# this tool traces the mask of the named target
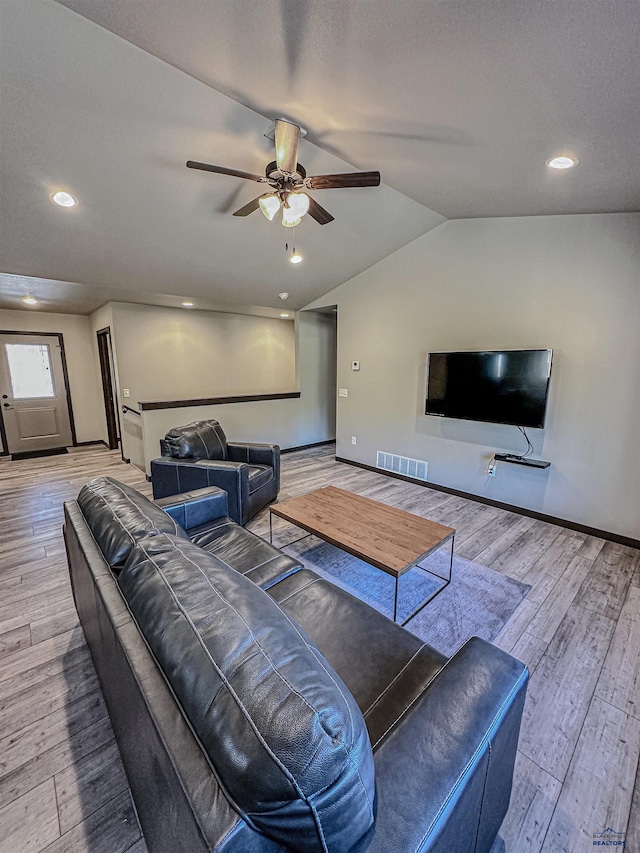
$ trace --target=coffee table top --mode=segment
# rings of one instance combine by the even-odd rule
[[[268,507],[270,513],[282,518],[394,576],[402,575],[451,538],[456,533],[454,529],[379,502],[335,487],[330,486]]]

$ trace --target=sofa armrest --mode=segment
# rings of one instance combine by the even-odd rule
[[[217,460],[202,460],[194,461],[162,457],[151,461],[151,478],[154,499],[162,498],[211,486],[217,486],[228,493],[228,514],[236,522],[243,525],[248,519],[242,515],[248,512],[249,484],[249,465],[242,463]]]
[[[227,449],[229,458],[234,461],[239,461],[246,462],[253,465],[266,465],[273,468],[273,476],[276,495],[280,489],[280,448],[278,445],[253,443],[227,443]]]
[[[159,506],[187,531],[194,528],[228,515],[228,496],[224,490],[216,486],[212,486],[158,499],[154,502]]]
[[[237,523],[243,526],[248,521],[249,503],[249,468],[248,464],[226,460],[199,460],[194,464],[195,468],[206,473],[207,483],[216,485],[226,491],[228,495],[228,506],[229,516]]]
[[[245,462],[249,464],[275,466],[279,460],[280,452],[280,448],[278,445],[251,443],[227,443],[227,449],[229,460],[237,462]]]
[[[381,853],[392,850],[438,853],[457,853],[470,850],[486,853],[490,850],[508,808],[520,725],[528,678],[527,668],[508,654],[479,638],[471,638],[444,666],[420,695],[407,707],[373,747],[376,770],[378,810],[375,832],[367,853]]]

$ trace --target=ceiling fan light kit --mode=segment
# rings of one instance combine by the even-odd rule
[[[292,211],[285,207],[282,207],[282,223],[285,228],[294,228],[302,222],[299,216],[296,219],[296,215]]]
[[[280,209],[281,205],[280,199],[276,193],[273,193],[260,197],[259,202],[259,206],[265,217],[271,222]]]
[[[290,207],[285,203],[282,208],[282,222],[283,226],[288,227],[294,227],[301,223],[301,218],[295,210]]]
[[[290,192],[286,198],[285,205],[292,209],[300,218],[308,212],[310,204],[310,200],[308,195],[302,192]]]

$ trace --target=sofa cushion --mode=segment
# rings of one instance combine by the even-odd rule
[[[269,593],[306,633],[344,681],[362,711],[372,744],[376,741],[402,711],[408,708],[448,660],[445,656],[364,602],[307,569],[294,574],[269,587]]]
[[[274,600],[252,582],[194,544],[165,534],[142,539],[132,551],[118,581],[131,611],[210,760],[216,775],[233,805],[251,825],[292,850],[314,853],[343,853],[351,849],[373,824],[374,776],[372,752],[364,721],[355,701],[329,664]]]
[[[170,516],[144,496],[131,487],[109,477],[100,477],[89,482],[82,489],[78,497],[78,503],[97,543],[110,567],[117,573],[127,559],[132,548],[136,541],[146,536],[164,532],[189,540],[187,534]]]
[[[232,519],[225,517],[189,530],[189,537],[192,542],[213,554],[224,563],[251,579],[253,583],[265,590],[292,574],[303,569],[299,561],[285,554],[265,540],[237,524]]]
[[[171,457],[198,460],[202,459],[217,460],[228,460],[227,441],[224,431],[216,420],[205,420],[193,422],[184,426],[174,428],[167,433],[164,441]]]

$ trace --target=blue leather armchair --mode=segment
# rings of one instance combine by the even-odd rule
[[[220,424],[214,420],[204,420],[177,427],[169,431],[160,443],[162,457],[151,461],[151,473],[153,494],[156,499],[210,486],[221,488],[228,493],[229,516],[237,523],[243,525],[269,503],[276,499],[280,486],[280,449],[277,445],[228,442]]]

